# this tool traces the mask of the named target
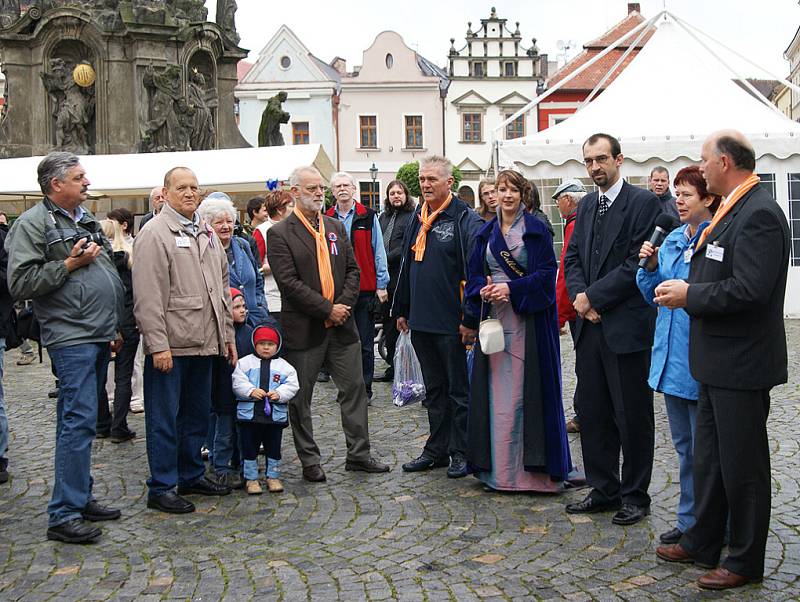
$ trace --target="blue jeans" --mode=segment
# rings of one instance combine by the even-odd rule
[[[672,442],[678,455],[679,465],[680,494],[678,507],[677,528],[684,533],[695,524],[693,470],[694,458],[693,449],[696,427],[697,402],[670,395],[664,394],[667,414],[670,426]]]
[[[237,437],[236,416],[233,414],[213,414],[216,426],[213,441],[213,445],[212,450],[209,454],[209,461],[216,473],[235,472],[231,467],[231,462],[237,447]]]
[[[8,424],[4,404],[4,393],[2,381],[4,373],[4,362],[5,338],[0,338],[0,470],[5,470],[8,462],[6,455],[8,447]]]
[[[147,450],[150,473],[147,483],[151,495],[162,495],[170,491],[177,485],[191,484],[202,478],[204,473],[204,465],[201,454],[201,448],[208,433],[211,398],[211,356],[173,357],[173,368],[168,374],[154,369],[152,355],[145,357],[144,374],[144,395]]]
[[[110,354],[109,343],[83,343],[57,349],[47,349],[60,384],[57,406],[57,419],[55,453],[55,476],[51,501],[48,507],[49,526],[53,527],[82,516],[81,512],[92,498],[91,449],[94,438],[99,396],[104,390]]]

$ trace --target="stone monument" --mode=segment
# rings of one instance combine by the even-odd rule
[[[285,144],[282,134],[280,132],[280,124],[289,122],[290,114],[282,109],[282,103],[287,100],[287,93],[282,91],[269,99],[263,112],[258,135],[258,143],[259,147],[272,146],[281,146]]]
[[[236,65],[248,52],[239,47],[235,24],[236,0],[218,0],[217,23],[209,22],[204,0],[0,0],[0,67],[6,79],[5,103],[0,119],[0,157],[40,156],[56,148],[82,154],[104,154],[248,147],[235,122],[233,89],[237,83]]]

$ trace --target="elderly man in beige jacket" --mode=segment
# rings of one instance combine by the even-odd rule
[[[150,469],[148,507],[170,513],[194,512],[194,504],[180,496],[185,494],[226,495],[231,490],[206,479],[200,450],[208,430],[211,396],[211,364],[213,356],[224,355],[233,364],[237,361],[231,313],[227,258],[221,243],[211,228],[200,219],[196,212],[199,201],[197,177],[189,168],[177,167],[166,173],[164,181],[165,204],[162,210],[135,239],[133,269],[134,313],[142,336],[145,355],[144,390],[148,461]]]

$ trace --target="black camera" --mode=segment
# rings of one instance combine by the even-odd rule
[[[95,233],[88,233],[76,235],[73,240],[75,244],[76,243],[83,240],[82,248],[85,249],[93,242],[99,246],[103,247],[103,235],[99,232]]]

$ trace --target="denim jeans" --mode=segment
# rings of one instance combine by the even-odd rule
[[[231,461],[234,457],[234,453],[237,447],[237,435],[236,416],[233,414],[212,414],[215,418],[214,422],[216,424],[212,447],[209,454],[209,462],[213,467],[215,472],[219,474],[227,472],[235,472],[231,466]]]
[[[697,402],[670,395],[664,394],[667,414],[670,426],[672,442],[678,455],[679,467],[680,494],[678,507],[677,528],[684,533],[695,524],[694,501],[693,466],[694,462],[693,453],[693,445],[696,428],[696,422]]]
[[[4,362],[5,338],[0,338],[0,470],[6,470],[8,460],[6,456],[8,447],[8,424],[4,404],[4,393],[2,381],[4,374]]]
[[[104,391],[110,353],[109,343],[83,343],[57,349],[47,349],[60,384],[57,405],[57,419],[55,453],[55,474],[52,496],[48,509],[50,527],[56,526],[73,519],[81,517],[81,512],[92,498],[91,451],[97,417],[98,399]]]
[[[204,476],[204,465],[201,454],[201,448],[208,432],[211,397],[211,356],[172,357],[173,365],[171,372],[164,373],[154,368],[152,356],[148,355],[145,360],[144,373],[144,390],[146,437],[150,477],[147,482],[151,495],[162,495],[170,491],[177,485],[191,484]]]

